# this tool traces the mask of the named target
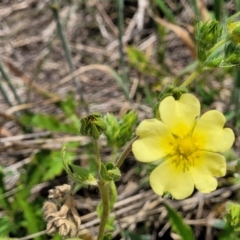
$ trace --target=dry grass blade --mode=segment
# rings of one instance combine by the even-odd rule
[[[204,1],[200,0],[198,1],[197,2],[198,8],[200,12],[202,20],[203,21],[205,22],[211,19],[211,17],[208,10],[207,9],[205,4]]]
[[[52,99],[54,101],[59,101],[62,99],[56,94],[54,94],[48,91],[41,86],[36,83],[32,82],[31,81],[26,75],[11,62],[11,60],[7,59],[3,59],[3,62],[9,69],[13,74],[23,80],[23,81],[27,87],[34,90],[40,94],[41,96]]]
[[[114,77],[114,78],[120,86],[121,87],[126,98],[127,99],[129,99],[129,95],[128,88],[124,82],[123,81],[111,67],[105,65],[99,64],[91,64],[87,66],[84,66],[78,69],[64,78],[60,80],[58,85],[56,86],[58,87],[63,84],[69,81],[74,77],[78,76],[88,71],[95,70],[103,71],[104,72],[109,74]]]
[[[196,58],[197,55],[196,50],[196,46],[193,40],[188,31],[181,27],[177,25],[170,23],[165,20],[160,18],[155,15],[149,10],[148,12],[151,17],[158,23],[163,26],[169,29],[175,33],[186,45],[190,51],[193,58]]]

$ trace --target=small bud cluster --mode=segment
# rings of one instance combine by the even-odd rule
[[[228,34],[231,40],[237,44],[239,44],[240,42],[240,20],[239,22],[240,16],[240,12],[239,12],[235,14],[229,18],[227,22],[227,26]]]
[[[198,53],[198,60],[203,63],[207,60],[208,55],[208,51],[216,44],[221,36],[222,32],[222,27],[218,22],[217,20],[214,20],[210,22],[204,22],[206,23],[200,22],[198,23],[196,31],[196,38],[198,45],[197,51]]]
[[[95,139],[97,140],[100,136],[106,129],[106,126],[100,114],[96,113],[89,115],[84,118],[81,118],[80,123],[81,124],[80,129],[80,133],[84,136],[91,136]]]
[[[112,147],[113,148],[120,148],[124,146],[126,142],[132,139],[133,135],[133,129],[138,117],[135,111],[130,111],[122,115],[120,119],[116,118],[113,114],[109,113],[107,113],[104,117],[105,124],[107,125],[107,129],[104,134],[106,135],[108,145]]]
[[[49,201],[46,201],[43,206],[43,210],[44,218],[47,222],[47,234],[51,235],[55,233],[59,233],[62,237],[76,237],[80,228],[81,224],[81,220],[77,211],[75,207],[75,203],[73,198],[71,194],[69,194],[70,186],[66,184],[55,187],[55,189],[49,190]]]

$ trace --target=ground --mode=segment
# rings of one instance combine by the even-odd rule
[[[124,2],[122,30],[123,47],[119,42],[118,10],[116,1],[104,0],[74,1],[60,1],[56,2],[48,0],[1,0],[0,5],[0,37],[1,67],[9,77],[13,88],[1,77],[0,112],[0,162],[4,172],[13,174],[5,177],[5,184],[9,194],[14,197],[10,190],[14,190],[24,167],[30,163],[33,155],[43,150],[60,150],[63,142],[81,141],[81,149],[77,149],[77,159],[84,165],[88,161],[89,153],[82,149],[89,144],[89,138],[73,134],[48,131],[44,129],[23,127],[18,120],[25,112],[51,114],[67,122],[58,106],[59,101],[65,99],[68,93],[72,93],[77,104],[76,112],[79,118],[89,113],[99,112],[103,115],[108,112],[121,116],[124,112],[133,109],[139,114],[139,121],[153,116],[152,107],[158,93],[196,59],[196,50],[190,45],[195,42],[194,35],[195,18],[193,7],[186,1],[169,1],[168,6],[175,15],[175,25],[164,21],[165,14],[159,10],[154,14],[159,18],[154,20],[149,3],[144,0]],[[136,234],[145,234],[147,239],[179,239],[173,233],[170,237],[170,224],[166,217],[166,211],[162,203],[168,202],[181,213],[187,224],[193,227],[196,239],[218,239],[219,231],[214,226],[224,217],[226,202],[231,198],[235,200],[240,184],[228,186],[228,178],[232,178],[231,171],[226,178],[220,180],[219,189],[214,192],[205,195],[195,192],[190,198],[180,201],[169,199],[163,199],[153,193],[148,184],[144,180],[148,174],[147,170],[135,161],[131,153],[123,166],[123,176],[117,183],[119,197],[112,214],[116,217],[116,228],[112,236],[120,240],[121,233],[132,234],[138,239]],[[199,76],[199,84],[192,86],[192,90],[203,100],[205,110],[215,108],[223,112],[235,107],[231,103],[231,92],[233,88],[232,73],[220,70]],[[97,232],[99,221],[96,217],[95,208],[99,199],[99,193],[94,187],[78,191],[77,200],[77,208],[82,215],[82,228],[87,230],[94,236]],[[55,178],[35,185],[31,190],[30,202],[39,197],[47,198],[47,190],[57,185],[69,181],[63,172]],[[134,46],[145,54],[154,68],[136,66],[127,53],[128,46]],[[58,12],[72,60],[67,59],[62,40],[59,35],[53,10]],[[212,1],[203,1],[202,18],[207,17],[214,7]],[[233,1],[225,1],[224,10],[230,15],[235,11]],[[100,142],[102,146],[101,154],[107,159],[110,149],[104,147],[105,142],[103,138]],[[237,140],[235,147],[236,152],[239,144]],[[159,20],[162,24],[166,27],[161,29]],[[121,74],[120,82],[116,73]],[[71,76],[71,72],[75,72],[75,77]],[[14,90],[19,98],[14,97]],[[178,78],[182,81],[186,76]],[[123,93],[126,86],[127,92]]]

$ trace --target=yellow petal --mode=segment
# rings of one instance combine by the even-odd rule
[[[216,189],[217,187],[217,180],[213,177],[220,177],[225,175],[226,173],[226,162],[224,157],[219,154],[215,153],[202,151],[199,151],[195,154],[197,155],[195,159],[193,167],[192,165],[189,170],[192,176],[194,183],[199,191],[203,193],[208,193]]]
[[[194,189],[194,185],[193,180],[189,171],[184,171],[184,165],[181,163],[177,165],[176,165],[174,161],[176,157],[172,157],[171,159],[168,159],[161,164],[156,168],[153,171],[150,176],[150,184],[152,188],[155,193],[161,195],[166,191],[170,192],[175,199],[183,199],[191,195]]]
[[[161,121],[160,121],[156,119],[148,119],[150,120],[145,120],[141,122],[136,131],[136,134],[140,137],[133,143],[132,148],[133,153],[137,160],[141,161],[142,162],[150,162],[158,160],[164,157],[170,153],[171,153],[174,148],[175,143],[175,139]]]
[[[161,120],[162,120],[164,124],[168,127],[171,132],[172,133],[180,137],[182,137],[190,133],[195,123],[196,116],[197,117],[200,113],[200,104],[198,99],[194,96],[190,94],[183,94],[180,98],[179,100],[176,100],[172,97],[168,97],[163,100],[160,104],[159,108]]]
[[[216,152],[224,152],[229,149],[230,149],[233,144],[235,138],[234,135],[233,131],[229,128],[223,128],[224,124],[225,124],[226,120],[223,114],[218,111],[214,110],[211,110],[202,115],[200,119],[198,121],[194,129],[193,133],[193,137],[196,147],[202,150],[206,150]]]

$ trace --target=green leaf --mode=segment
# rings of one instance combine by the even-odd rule
[[[112,234],[110,233],[106,233],[103,238],[103,240],[111,240],[112,238]]]
[[[28,234],[33,234],[40,231],[41,229],[41,225],[42,219],[40,219],[37,215],[37,208],[38,206],[30,204],[26,201],[25,194],[26,196],[24,189],[22,191],[18,192],[15,196],[15,200],[14,204],[16,205],[17,204],[19,210],[20,208],[23,213],[24,217],[24,218],[26,221],[26,225],[28,232]],[[36,240],[40,240],[42,238],[40,237],[36,237]],[[29,194],[26,195],[29,196]]]
[[[108,181],[112,181],[113,180],[111,176],[109,175],[107,170],[104,164],[102,162],[101,164],[100,175],[103,180],[107,182]]]
[[[97,181],[94,177],[89,171],[89,170],[80,166],[79,166],[72,164],[71,163],[70,167],[72,170],[72,172],[70,176],[73,180],[77,181],[77,183],[79,183],[91,185],[97,185]]]
[[[157,66],[156,65],[156,64],[151,63],[146,55],[135,47],[129,46],[126,49],[129,60],[130,65],[131,65],[136,68],[137,68],[138,71],[151,76],[159,77],[163,75],[164,74],[160,71],[161,67]]]
[[[137,121],[138,117],[135,111],[130,111],[126,113],[119,119],[117,119],[114,115],[110,114],[109,113],[104,116],[104,120],[107,126],[107,130],[104,133],[107,139],[108,145],[112,147],[113,148],[119,148],[123,147],[126,143],[127,142],[132,139],[134,132],[134,127]]]
[[[3,209],[7,211],[11,211],[11,206],[10,202],[9,202],[7,197],[3,195],[7,192],[6,191],[4,181],[4,174],[3,169],[0,165],[0,204]],[[1,227],[1,223],[0,225]]]
[[[175,23],[176,19],[175,21],[176,18],[174,14],[170,9],[166,3],[165,2],[167,1],[157,0],[155,1],[158,6],[164,14],[164,16],[165,16],[171,21],[169,22]]]
[[[102,162],[101,165],[100,174],[102,179],[107,182],[112,180],[114,181],[118,180],[121,176],[121,174],[119,168],[115,167],[112,163],[109,162],[104,165]]]
[[[41,150],[40,152],[36,153],[33,157],[31,161],[25,168],[25,173],[21,175],[21,181],[25,186],[24,191],[26,195],[24,196],[28,198],[28,194],[32,187],[37,184],[43,181],[44,177],[44,175],[52,166],[51,167],[52,155],[52,151],[48,150]],[[60,158],[59,161],[61,160]],[[50,167],[49,165],[50,163]]]
[[[59,105],[61,109],[65,112],[66,116],[71,117],[73,115],[75,115],[76,103],[76,101],[75,101],[73,93],[68,93],[66,99],[65,99],[62,101],[60,101]]]
[[[4,216],[0,218],[0,237],[4,237],[8,236],[11,231],[13,230],[14,226],[13,222],[6,216]]]
[[[223,59],[223,57],[217,57],[219,58],[209,59],[207,60],[205,64],[205,67],[210,68],[214,68],[218,67],[221,63]]]
[[[235,231],[240,231],[240,204],[238,204],[230,202],[229,204],[228,202],[227,208],[227,212],[228,212],[225,217],[225,221],[226,219],[228,223],[229,223],[234,227]]]
[[[47,181],[52,179],[61,174],[64,168],[61,160],[61,152],[59,151],[53,151],[48,155],[50,156],[46,157],[45,161],[49,162],[48,163],[46,167],[47,167],[44,173],[43,177],[43,181]]]
[[[192,231],[190,227],[186,224],[184,222],[183,218],[178,214],[176,210],[171,207],[167,204],[165,203],[164,205],[168,213],[169,220],[171,223],[174,230],[181,236],[182,240],[194,240],[194,236]]]
[[[77,126],[72,123],[65,123],[61,120],[56,118],[56,117],[52,115],[36,114],[31,114],[33,113],[21,116],[20,121],[23,124],[29,127],[30,126],[48,130],[56,132],[65,132],[74,134],[78,133],[79,125],[77,125]]]
[[[66,156],[66,145],[63,145],[62,150],[62,160],[63,166],[65,170],[71,179],[77,183],[78,183],[97,186],[95,185],[99,184],[97,183],[97,179],[91,174],[89,170],[80,166],[74,165]]]

